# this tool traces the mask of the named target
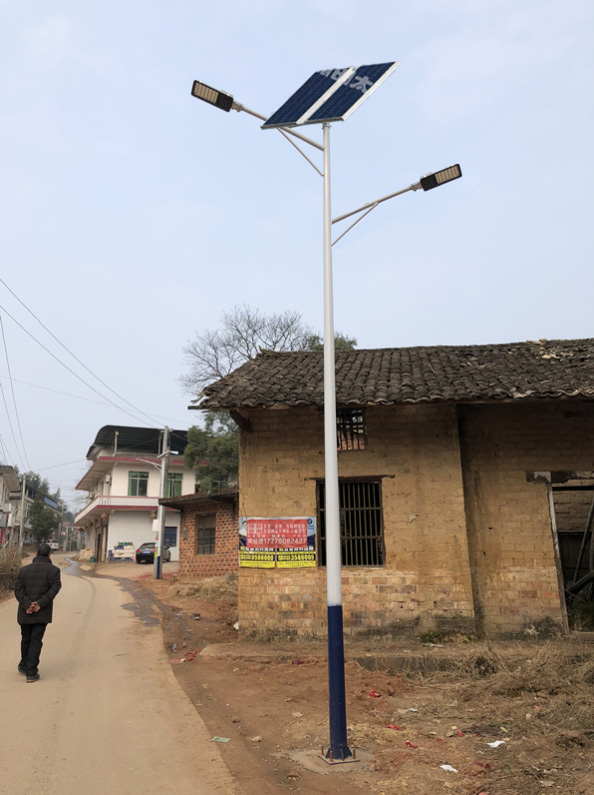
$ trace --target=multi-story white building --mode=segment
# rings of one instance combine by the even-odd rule
[[[14,534],[15,520],[18,513],[20,497],[19,493],[21,486],[16,473],[12,466],[8,465],[0,465],[0,545],[14,539]]]
[[[41,492],[25,480],[25,486],[23,494],[23,476],[18,476],[16,471],[11,465],[0,465],[0,545],[11,542],[20,542],[29,543],[31,539],[30,511],[35,499],[41,499],[45,506],[61,516],[63,507],[56,500]]]
[[[86,533],[86,548],[91,548],[97,561],[106,560],[118,543],[133,543],[136,549],[140,544],[156,540],[156,522],[161,482],[161,460],[163,431],[159,429],[107,425],[101,428],[87,454],[87,458],[93,464],[75,488],[88,492],[88,504],[75,516],[75,525]],[[195,493],[195,473],[185,466],[182,458],[187,439],[187,431],[170,431],[170,449],[167,497]],[[179,540],[180,512],[170,509],[166,510],[164,545],[170,548],[172,560],[179,560]]]

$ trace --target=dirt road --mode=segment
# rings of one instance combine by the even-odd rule
[[[230,795],[238,792],[216,746],[163,659],[162,633],[157,621],[149,614],[134,616],[130,597],[113,581],[71,576],[64,555],[55,555],[54,562],[64,565],[63,587],[55,602],[54,621],[46,632],[38,682],[29,685],[17,671],[21,635],[16,620],[16,600],[0,603],[0,702],[1,708],[0,793],[6,795],[128,795],[151,793],[186,795]]]

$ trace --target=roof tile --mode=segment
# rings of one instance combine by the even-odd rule
[[[357,350],[336,354],[336,393],[338,405],[376,405],[401,403],[559,398],[564,396],[594,398],[594,339],[527,342],[489,345],[449,346]],[[323,405],[323,354],[311,352],[264,352],[227,376],[207,387],[192,408],[211,409],[228,409],[273,406]]]

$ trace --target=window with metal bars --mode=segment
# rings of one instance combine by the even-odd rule
[[[337,411],[337,447],[339,451],[358,450],[366,449],[366,433],[365,414],[363,409],[343,409]]]
[[[215,514],[196,515],[196,554],[203,555],[215,554],[215,538],[216,516]]]
[[[381,495],[381,484],[379,480],[355,481],[345,480],[339,482],[340,528],[341,544],[341,560],[343,566],[382,566],[384,562],[383,527]],[[325,484],[321,481],[317,486],[319,541],[318,549],[320,565],[326,566]]]

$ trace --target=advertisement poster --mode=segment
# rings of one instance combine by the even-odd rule
[[[272,568],[289,568],[312,567],[316,565],[315,545],[316,541],[316,517],[244,517],[240,518],[239,541],[240,567]]]

